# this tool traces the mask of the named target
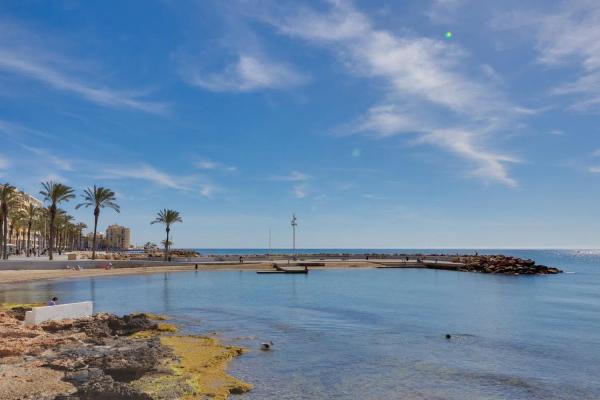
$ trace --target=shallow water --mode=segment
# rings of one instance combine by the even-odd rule
[[[260,275],[250,272],[223,271],[98,278],[0,286],[0,302],[24,302],[44,300],[55,294],[64,302],[93,299],[97,311],[124,313],[141,310],[168,314],[188,332],[203,333],[214,331],[234,343],[249,347],[252,351],[235,361],[230,369],[233,374],[254,384],[256,389],[239,399],[600,399],[600,293],[600,251],[504,251],[573,272],[554,276],[520,277],[428,270],[347,270],[313,271],[308,275]],[[274,352],[257,351],[260,342],[268,340],[275,342]],[[444,338],[446,333],[452,334],[451,341]]]

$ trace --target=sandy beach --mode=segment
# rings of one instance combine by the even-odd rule
[[[99,269],[86,269],[78,271],[61,269],[59,270],[6,270],[0,271],[0,284],[14,283],[45,280],[53,280],[72,279],[92,277],[102,277],[128,275],[155,274],[158,273],[190,271],[195,270],[195,265],[171,265],[147,267],[115,268],[109,270]],[[198,271],[217,270],[233,270],[248,271],[271,270],[273,262],[259,262],[257,263],[244,263],[198,264]],[[342,262],[328,262],[325,267],[313,267],[310,269],[355,268],[375,268],[378,264],[361,261],[344,261]]]
[[[561,271],[555,268],[549,268],[543,265],[536,265],[534,261],[502,256],[477,256],[464,259],[462,263],[443,261],[426,261],[420,262],[414,259],[406,260],[396,260],[392,259],[367,261],[363,259],[347,260],[304,260],[297,265],[308,265],[310,269],[378,268],[424,268],[470,272],[493,273],[512,275],[529,274],[549,274],[560,273]],[[65,269],[0,270],[0,284],[48,280],[76,279],[80,278],[165,273],[197,270],[199,271],[220,270],[253,271],[272,271],[274,263],[283,267],[289,265],[287,260],[267,260],[240,263],[230,262],[211,262],[211,263],[160,265],[144,267],[117,267],[109,269],[95,268],[77,270]]]
[[[170,272],[177,272],[194,270],[194,266],[186,265],[170,265],[166,266],[146,267],[116,268],[108,270],[100,269],[90,269],[77,271],[60,269],[61,270],[8,270],[0,271],[0,284],[47,280],[74,279],[92,277],[100,277],[129,275],[152,274]],[[222,265],[199,265],[199,270],[254,270],[267,268],[267,265],[259,264],[224,264]]]

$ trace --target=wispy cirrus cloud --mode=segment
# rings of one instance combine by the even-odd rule
[[[200,181],[198,177],[194,176],[183,176],[173,175],[158,169],[148,164],[142,164],[138,165],[122,165],[108,166],[103,168],[98,178],[103,179],[132,179],[146,181],[160,187],[174,189],[182,191],[198,193],[205,197],[211,197],[218,190],[217,186],[211,183]]]
[[[558,8],[550,9],[546,7],[542,10],[521,12],[501,15],[494,20],[492,26],[498,30],[517,30],[532,34],[535,44],[535,48],[538,54],[538,62],[550,68],[578,68],[576,74],[567,82],[560,83],[551,89],[551,94],[563,96],[570,96],[572,100],[571,108],[580,111],[598,112],[600,104],[600,32],[600,8],[597,1],[591,0],[572,0],[560,2]]]
[[[468,53],[458,45],[408,34],[402,35],[377,28],[369,16],[358,10],[348,2],[330,2],[330,8],[325,12],[300,6],[263,11],[256,17],[273,26],[281,33],[334,51],[350,73],[375,80],[386,87],[383,99],[360,118],[342,128],[351,133],[361,133],[381,138],[407,133],[419,136],[416,142],[437,146],[457,155],[474,165],[477,177],[514,187],[516,181],[510,177],[505,163],[515,162],[517,158],[485,148],[492,138],[501,134],[520,114],[519,107],[511,103],[496,85],[497,79],[490,79],[490,65],[485,68],[465,68],[470,62]]]
[[[49,150],[37,147],[30,146],[22,144],[21,146],[25,149],[37,156],[46,159],[49,163],[53,165],[59,169],[65,171],[73,171],[72,161],[65,158],[60,157],[54,154]]]
[[[295,198],[301,199],[306,198],[309,194],[308,186],[305,184],[299,184],[293,186],[292,192]]]
[[[204,158],[195,162],[194,161],[194,166],[199,169],[204,170],[221,171],[225,171],[232,172],[237,170],[237,167],[229,165],[219,162]]]
[[[424,135],[421,139],[424,142],[436,145],[442,145],[448,150],[470,161],[476,165],[470,175],[490,179],[499,182],[511,187],[519,186],[517,181],[510,177],[504,165],[506,163],[517,163],[521,161],[518,158],[483,149],[478,142],[479,138],[475,136],[470,131],[466,131],[447,129],[438,129]]]
[[[58,90],[71,93],[96,104],[109,107],[123,109],[129,109],[151,113],[161,114],[167,112],[167,104],[143,100],[143,91],[132,91],[116,89],[99,83],[85,77],[73,67],[80,64],[79,59],[56,55],[52,50],[47,48],[44,40],[11,22],[0,19],[0,71],[6,74],[11,74],[26,79],[34,80]]]
[[[292,183],[291,193],[295,198],[302,199],[308,197],[310,193],[310,188],[309,181],[313,179],[313,177],[305,173],[297,171],[292,171],[286,175],[272,175],[267,178],[267,180],[278,182],[283,182]]]
[[[188,65],[183,69],[186,81],[195,86],[215,92],[247,92],[266,89],[284,89],[302,85],[308,81],[308,77],[298,71],[290,65],[285,63],[274,61],[263,55],[257,54],[240,53],[235,61],[225,66],[223,70],[215,72],[209,72],[199,65]]]
[[[187,191],[191,191],[192,187],[191,183],[193,179],[189,178],[175,176],[159,170],[152,166],[145,164],[134,166],[128,166],[124,165],[116,166],[110,166],[103,169],[101,177],[108,179],[127,179],[127,178],[147,181],[163,187]]]
[[[293,171],[286,175],[273,175],[269,176],[268,180],[274,181],[291,182],[302,182],[310,180],[312,178],[310,175],[297,171]]]

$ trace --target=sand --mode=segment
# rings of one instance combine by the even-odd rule
[[[99,269],[90,269],[78,271],[68,270],[6,270],[0,271],[0,284],[5,283],[13,283],[35,281],[41,280],[70,279],[111,276],[151,274],[156,273],[187,271],[195,270],[193,265],[170,265],[168,266],[144,267],[120,268],[114,268],[109,270]],[[206,265],[198,266],[202,270],[254,270],[270,268],[270,264],[223,264],[221,265]]]
[[[68,270],[63,269],[59,270],[6,270],[0,271],[0,284],[27,282],[45,280],[56,280],[113,276],[150,274],[170,272],[192,271],[195,269],[194,265],[170,265],[164,266],[121,268],[114,268],[109,270],[99,269],[90,269],[78,271]],[[198,271],[217,270],[245,270],[249,271],[266,270],[272,270],[273,261],[267,262],[245,263],[198,264]],[[326,262],[326,267],[310,267],[310,269],[328,269],[351,268],[373,268],[379,265],[371,262],[350,260],[344,261]],[[280,265],[285,266],[285,262],[281,261]]]

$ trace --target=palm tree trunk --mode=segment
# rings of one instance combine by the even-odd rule
[[[3,225],[4,227],[3,218],[3,213],[1,209],[0,210],[0,259],[3,259],[4,253],[4,249],[3,251],[4,245],[3,247],[4,240],[4,236]]]
[[[31,218],[28,222],[27,237],[27,244],[26,248],[27,256],[28,258],[30,256],[30,252],[31,246],[30,248],[31,242],[31,232],[32,222]]]
[[[170,229],[168,226],[166,229],[166,233],[165,250],[165,261],[168,261],[169,243],[169,235]]]
[[[7,234],[8,236],[8,226],[7,213],[5,210],[3,213],[3,257],[4,259],[8,259],[8,254],[7,250],[8,246],[7,240],[8,242]]]
[[[50,222],[49,233],[48,248],[49,260],[53,260],[53,256],[54,234],[54,228],[56,212],[56,207],[57,206],[53,205],[50,210]]]
[[[9,226],[8,231],[8,241],[7,246],[12,244],[13,234],[13,226],[12,222]],[[6,257],[8,260],[8,252],[11,250],[7,248],[7,252]]]
[[[0,210],[0,259],[3,259],[4,253],[4,233],[3,228],[4,224],[3,221],[4,221],[3,217],[3,213],[1,209]]]
[[[97,231],[97,227],[99,215],[99,210],[97,207],[94,211],[94,231],[93,235],[92,252],[92,260],[95,260],[96,245]]]

